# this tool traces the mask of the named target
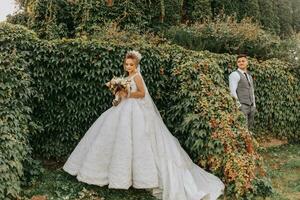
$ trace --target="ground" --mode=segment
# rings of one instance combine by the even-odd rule
[[[263,154],[268,171],[268,173],[272,181],[272,184],[275,189],[275,194],[267,200],[300,200],[300,144],[296,145],[285,145],[277,147],[268,148]]]
[[[31,187],[24,188],[22,192],[22,199],[41,200],[120,200],[156,200],[147,191],[134,189],[122,190],[109,189],[106,187],[102,187],[92,186],[79,182],[73,177],[62,171],[61,167],[61,163],[55,163],[45,162],[45,170],[42,176],[38,179],[35,182]],[[268,173],[275,191],[272,197],[267,198],[267,200],[300,200],[300,144],[287,144],[284,142],[276,140],[272,140],[261,144],[265,147],[261,152],[264,158]]]

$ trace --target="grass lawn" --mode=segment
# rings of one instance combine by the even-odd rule
[[[36,200],[94,200],[157,200],[153,197],[147,191],[139,189],[135,189],[131,188],[127,190],[108,189],[108,186],[100,187],[86,184],[78,182],[76,178],[70,175],[65,172],[61,169],[52,170],[46,169],[42,176],[36,182],[33,186],[24,189],[22,193],[22,200],[34,196]]]
[[[28,199],[41,200],[47,199],[48,200],[128,200],[155,200],[156,198],[152,197],[147,191],[134,189],[124,190],[109,189],[106,187],[101,187],[93,186],[78,182],[75,177],[71,176],[66,173],[59,167],[52,168],[48,166],[41,177],[35,181],[35,183],[30,187],[24,188],[22,192],[22,200]],[[284,145],[277,147],[271,147],[266,149],[261,152],[265,160],[269,175],[272,181],[272,184],[275,190],[274,195],[266,200],[300,200],[300,144],[297,145]]]
[[[269,176],[271,178],[273,187],[274,187],[275,191],[273,196],[266,199],[271,200],[300,200],[300,144],[295,145],[283,145],[278,147],[274,147],[268,148],[261,153],[265,159],[265,163],[267,167]]]

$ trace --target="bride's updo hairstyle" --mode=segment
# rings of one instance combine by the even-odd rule
[[[125,56],[124,63],[125,64],[126,59],[131,59],[135,60],[136,64],[136,66],[137,68],[139,64],[141,59],[142,59],[142,58],[141,54],[137,51],[131,50],[133,51],[128,51]]]

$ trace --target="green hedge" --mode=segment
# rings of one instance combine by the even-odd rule
[[[9,54],[6,52],[0,54],[0,78],[1,76],[0,91],[1,112],[0,119],[0,181],[1,181],[0,188],[0,199],[10,199],[16,197],[20,190],[21,180],[24,174],[23,163],[29,159],[30,150],[27,135],[28,137],[31,120],[30,115],[32,110],[28,106],[27,101],[32,92],[31,88],[29,87],[32,80],[26,70],[27,65],[26,61],[15,54]]]
[[[182,46],[188,49],[200,51],[207,50],[216,53],[228,53],[232,54],[247,53],[249,56],[266,59],[276,56],[277,51],[280,46],[280,38],[265,31],[258,24],[254,24],[250,19],[245,19],[240,22],[231,17],[223,19],[210,20],[206,22],[189,25],[173,26],[164,33],[165,37],[172,41],[174,43]]]
[[[0,40],[6,52],[14,49],[28,61],[31,76],[34,81],[33,87],[40,93],[32,99],[33,119],[38,121],[45,128],[42,132],[31,135],[31,143],[36,154],[47,158],[51,157],[59,159],[66,157],[73,149],[88,128],[102,112],[111,106],[112,95],[103,84],[114,75],[121,75],[123,58],[128,49],[138,49],[143,55],[141,67],[151,94],[168,126],[194,160],[203,167],[220,176],[227,185],[227,194],[236,198],[268,195],[271,191],[261,174],[257,173],[263,171],[260,157],[255,150],[257,145],[246,129],[244,116],[237,110],[228,89],[228,75],[235,67],[235,56],[224,54],[214,54],[207,52],[197,52],[189,51],[175,45],[157,45],[136,41],[132,43],[83,39],[47,41],[41,41],[34,36],[28,39],[19,36],[31,33],[24,29],[17,29],[10,25],[2,25],[0,30],[6,34],[0,34]],[[251,68],[254,74],[258,99],[258,106],[259,112],[257,130],[266,130],[273,127],[272,131],[294,140],[298,139],[299,129],[296,122],[297,118],[297,100],[299,93],[299,80],[284,67],[285,63],[275,60],[270,60],[260,64],[255,59],[250,59]],[[271,82],[264,79],[274,73],[276,78]],[[276,107],[264,107],[273,101]],[[257,184],[266,186],[261,190],[257,190]]]
[[[45,157],[63,157],[68,155],[91,124],[103,112],[111,106],[112,96],[104,84],[114,75],[123,75],[123,57],[128,49],[128,47],[112,46],[114,45],[106,46],[102,45],[96,41],[86,41],[78,39],[79,40],[66,40],[44,43],[42,49],[38,54],[36,58],[38,62],[36,67],[32,69],[33,77],[36,81],[36,85],[39,92],[43,95],[43,99],[37,100],[34,104],[34,116],[42,123],[45,130],[42,135],[38,135],[32,139],[35,150]],[[157,91],[161,84],[159,73],[159,68],[162,64],[162,60],[158,57],[159,53],[155,50],[151,51],[140,49],[144,57],[142,64],[144,72],[151,91]]]
[[[30,134],[32,134],[41,129],[31,117],[32,113],[31,104],[31,99],[36,93],[32,86],[33,81],[30,75],[29,67],[32,65],[31,51],[34,50],[36,38],[35,34],[20,26],[13,26],[3,23],[0,26],[0,77],[1,81],[0,86],[0,103],[1,107],[0,116],[0,180],[0,199],[13,199],[17,197],[20,190],[20,186],[26,184],[28,185],[32,178],[39,173],[38,163],[32,159],[28,138]]]
[[[258,96],[257,101],[259,105],[259,112],[257,117],[258,125],[256,126],[257,132],[270,132],[274,135],[286,138],[291,142],[300,142],[300,78],[293,73],[292,68],[288,63],[280,61],[276,59],[274,59],[259,63],[253,61],[253,74],[256,80],[256,95]]]

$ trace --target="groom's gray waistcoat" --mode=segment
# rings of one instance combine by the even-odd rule
[[[241,104],[252,105],[254,101],[253,96],[254,95],[253,91],[254,89],[252,77],[247,73],[247,74],[249,81],[247,79],[244,74],[242,74],[238,69],[237,71],[240,76],[240,80],[238,84],[237,91],[236,89],[237,93],[238,99]]]

